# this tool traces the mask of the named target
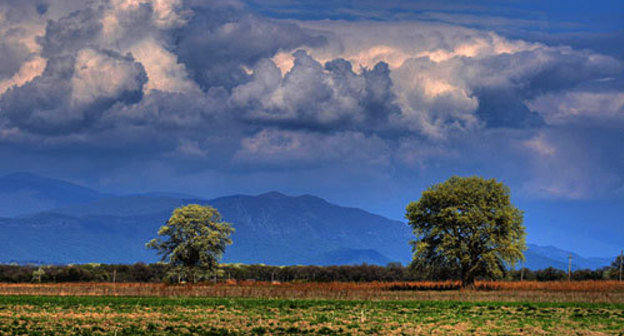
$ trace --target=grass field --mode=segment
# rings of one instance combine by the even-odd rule
[[[47,284],[0,284],[0,295],[107,296],[212,297],[222,297],[304,299],[359,300],[381,300],[456,301],[564,302],[609,303],[624,303],[624,283],[616,281],[540,282],[477,282],[477,291],[458,291],[459,283],[449,282],[372,282],[356,283],[340,282],[318,283],[320,282],[274,284],[265,282],[248,282],[189,285],[173,285],[142,283],[69,283]]]
[[[577,335],[624,335],[624,287],[619,282],[539,283],[480,283],[482,290],[455,290],[455,283],[288,283],[284,284],[254,283],[188,285],[84,283],[62,284],[0,284],[0,331],[0,335],[297,335]]]
[[[282,299],[214,298],[107,297],[103,296],[80,297],[71,296],[0,296],[0,333],[4,335],[252,335],[276,335],[295,334],[318,335],[591,335],[620,335],[624,330],[624,304],[487,302],[421,301],[294,300]]]

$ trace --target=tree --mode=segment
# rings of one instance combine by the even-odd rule
[[[223,222],[218,211],[214,207],[191,204],[176,209],[165,225],[160,228],[158,235],[166,238],[156,238],[145,244],[149,248],[156,249],[162,257],[162,261],[167,262],[172,268],[172,273],[178,275],[178,282],[183,278],[195,282],[202,278],[206,278],[216,272],[219,260],[225,251],[226,246],[232,244],[230,237],[234,230],[230,223]]]
[[[45,272],[43,268],[41,267],[40,266],[37,270],[33,271],[32,275],[32,279],[33,283],[35,281],[41,284],[42,278],[45,274]]]
[[[507,266],[524,259],[525,237],[523,222],[523,212],[511,204],[509,188],[493,179],[486,180],[480,177],[461,177],[453,176],[445,182],[428,188],[417,202],[410,202],[406,209],[406,217],[417,239],[412,241],[414,253],[412,267],[434,278],[449,276],[460,279],[464,287],[473,286],[476,278],[500,278],[504,276]]]
[[[607,277],[610,279],[618,280],[622,280],[620,277],[620,270],[624,271],[624,255],[620,255],[615,258],[607,272]]]

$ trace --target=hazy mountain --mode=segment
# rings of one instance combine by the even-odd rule
[[[364,263],[382,265],[386,265],[392,261],[375,250],[369,249],[340,249],[336,250],[330,251],[321,256],[318,260],[317,265],[358,265]]]
[[[0,217],[13,217],[33,213],[71,204],[87,203],[105,196],[96,191],[74,184],[58,180],[43,177],[29,173],[15,173],[0,177]]]
[[[542,269],[548,267],[553,267],[564,270],[568,269],[569,256],[572,255],[572,270],[583,269],[595,269],[606,266],[609,266],[615,258],[586,258],[572,252],[563,250],[552,246],[540,246],[532,244],[527,244],[528,249],[525,253],[526,262],[524,266],[530,269]]]
[[[279,265],[308,264],[328,265],[335,264],[385,264],[397,261],[407,265],[411,258],[411,248],[407,242],[413,238],[408,225],[355,208],[341,207],[314,196],[306,195],[294,197],[275,192],[255,196],[237,195],[208,200],[204,200],[171,193],[162,193],[122,196],[104,195],[93,190],[61,181],[43,178],[32,174],[14,174],[0,178],[0,207],[2,216],[23,215],[18,218],[0,218],[0,262],[75,263],[133,263],[138,261],[151,262],[158,260],[155,252],[144,249],[144,244],[156,235],[158,228],[164,224],[175,207],[189,203],[210,204],[218,209],[226,221],[233,223],[236,231],[233,235],[234,244],[227,249],[223,262],[259,263]],[[524,266],[533,269],[552,267],[567,269],[569,252],[550,246],[529,245]],[[585,258],[573,253],[573,269],[589,268],[593,269],[608,265],[613,260],[608,258]],[[28,215],[23,214],[42,209],[46,211]],[[26,199],[33,201],[23,204],[18,202]]]
[[[92,216],[132,216],[159,213],[164,211],[169,212],[176,208],[190,202],[180,198],[155,196],[133,195],[124,196],[108,197],[96,200],[92,202],[84,204],[76,204],[58,208],[47,211],[47,212],[77,217]],[[206,202],[204,201],[195,201],[198,202]]]
[[[0,243],[3,248],[0,254],[0,262],[84,263],[89,262],[116,263],[150,262],[158,260],[154,253],[144,249],[145,242],[154,237],[158,229],[169,217],[173,209],[183,204],[197,203],[214,205],[222,214],[224,219],[234,224],[236,231],[233,235],[234,244],[227,249],[224,261],[232,262],[276,264],[345,264],[364,263],[385,264],[391,261],[407,262],[410,258],[409,231],[406,225],[359,209],[340,207],[313,196],[292,197],[273,192],[257,196],[230,196],[209,201],[196,199],[189,200],[167,197],[127,196],[102,198],[86,204],[67,206],[25,217],[0,219]]]
[[[339,260],[332,261],[327,258],[332,251],[345,249],[358,250],[373,250],[384,257],[361,258],[363,262],[378,263],[382,260],[405,262],[409,261],[411,253],[409,244],[410,230],[405,224],[372,214],[360,209],[337,206],[317,197],[308,195],[291,197],[275,192],[271,192],[257,196],[232,196],[220,198],[208,202],[219,210],[227,221],[233,222],[236,230],[233,236],[234,244],[227,253],[225,260],[252,263],[291,264],[322,264],[339,263]]]

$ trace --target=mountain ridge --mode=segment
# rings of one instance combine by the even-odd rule
[[[169,193],[110,195],[62,181],[44,178],[28,173],[4,175],[0,180],[41,181],[45,186],[68,186],[68,190],[78,196],[86,192],[86,199],[71,198],[57,207],[11,217],[0,216],[0,244],[5,247],[0,253],[0,262],[23,262],[37,260],[53,263],[82,263],[95,262],[114,263],[153,262],[158,260],[154,252],[144,249],[145,242],[154,237],[159,227],[164,224],[175,207],[191,203],[212,205],[220,211],[226,221],[232,222],[237,230],[232,237],[235,244],[227,248],[223,261],[282,265],[303,264],[316,264],[320,265],[361,263],[384,264],[391,262],[409,263],[411,259],[411,247],[407,242],[414,238],[408,225],[358,208],[341,206],[309,194],[290,196],[275,190],[255,195],[236,194],[211,199],[187,198],[182,194]],[[525,254],[527,261],[516,266],[537,269],[550,266],[567,270],[568,255],[573,254],[573,269],[594,268],[609,265],[611,258],[588,258],[551,246],[529,245]]]

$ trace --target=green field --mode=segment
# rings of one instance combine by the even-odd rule
[[[346,301],[324,300],[182,298],[136,297],[88,297],[0,296],[0,335],[263,335],[305,334],[310,335],[460,335],[469,334],[492,335],[624,335],[624,304],[483,302],[395,301]]]

